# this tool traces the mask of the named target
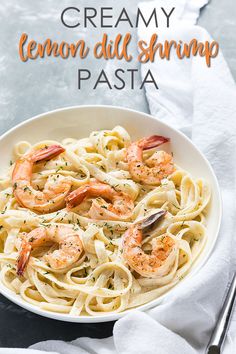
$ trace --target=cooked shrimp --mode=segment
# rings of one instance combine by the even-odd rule
[[[101,197],[98,199],[93,199],[92,204],[88,212],[88,216],[93,219],[102,220],[106,219],[115,220],[126,220],[131,217],[134,206],[134,202],[128,195],[124,193],[118,192],[109,185],[100,182],[95,180],[80,187],[74,191],[70,193],[66,199],[67,204],[67,208],[70,209],[82,203],[85,199]]]
[[[137,141],[133,143],[128,147],[127,152],[127,159],[130,173],[133,179],[137,182],[141,182],[145,184],[154,185],[160,184],[161,180],[165,178],[174,172],[173,160],[172,156],[164,151],[157,151],[148,159],[144,163],[143,158],[143,150],[147,150],[152,148],[157,147],[162,144],[169,141],[169,139],[162,136],[158,136],[154,135]]]
[[[123,256],[131,268],[144,277],[152,277],[164,276],[169,272],[170,268],[174,262],[176,255],[177,248],[176,243],[171,237],[167,235],[163,235],[159,238],[154,238],[152,241],[152,249],[151,254],[146,254],[142,249],[143,231],[148,227],[161,218],[165,215],[165,211],[162,211],[155,214],[148,218],[145,222],[133,224],[126,232],[123,236]]]
[[[54,226],[44,227],[39,227],[30,232],[24,236],[21,243],[21,247],[19,257],[17,263],[17,274],[21,276],[24,272],[30,257],[31,251],[49,242],[54,242],[59,244],[59,249],[55,250],[51,253],[44,256],[43,257],[49,264],[52,269],[61,269],[69,266],[78,260],[83,250],[82,242],[78,233],[69,227],[64,225],[58,225]]]
[[[33,167],[35,163],[51,159],[65,151],[64,148],[58,145],[53,145],[41,149],[32,151],[17,160],[12,175],[12,181],[14,192],[14,196],[20,205],[29,209],[42,213],[48,213],[59,209],[65,205],[65,196],[69,193],[71,186],[71,181],[58,174],[48,179],[44,187],[44,191],[36,190],[32,187],[31,182]]]

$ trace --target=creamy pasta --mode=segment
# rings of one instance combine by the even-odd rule
[[[207,236],[205,222],[206,208],[210,198],[210,189],[203,179],[195,179],[186,171],[175,165],[172,173],[165,176],[156,184],[147,184],[134,178],[130,172],[126,154],[131,144],[130,134],[123,128],[118,126],[111,130],[92,132],[88,138],[79,139],[67,138],[60,142],[50,141],[42,141],[34,145],[21,141],[14,146],[14,160],[6,174],[0,180],[0,279],[4,285],[27,302],[47,311],[51,311],[78,316],[82,315],[95,316],[124,311],[152,301],[173,287],[186,275],[205,245]],[[32,190],[42,191],[48,180],[58,179],[70,182],[70,192],[93,182],[95,179],[111,187],[117,195],[129,197],[133,205],[127,218],[123,214],[111,215],[106,198],[91,195],[73,208],[66,207],[65,198],[58,210],[48,209],[38,211],[28,207],[21,203],[15,192],[17,186],[12,181],[12,175],[17,161],[30,151],[57,144],[64,147],[65,151],[55,157],[40,163],[34,163],[31,179]],[[166,212],[156,225],[142,237],[142,252],[148,257],[152,250],[154,239],[161,243],[164,237],[171,239],[175,246],[171,257],[160,259],[160,264],[165,266],[165,273],[156,275],[144,276],[132,268],[124,254],[124,234],[139,222],[161,210]],[[17,262],[22,245],[22,238],[37,228],[46,229],[52,227],[59,228],[63,225],[71,229],[71,233],[77,233],[82,243],[82,249],[78,259],[62,268],[53,268],[45,257],[59,248],[57,242],[47,242],[32,250],[27,266],[22,274],[17,273]],[[93,217],[91,204],[95,201],[99,208],[104,208],[104,213],[97,217]],[[143,152],[144,163],[156,150],[152,148]],[[27,194],[30,199],[31,191]]]

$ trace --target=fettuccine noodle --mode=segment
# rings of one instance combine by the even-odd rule
[[[11,177],[15,163],[11,163],[8,173],[0,179],[0,281],[13,292],[22,297],[25,301],[45,310],[79,316],[80,315],[96,316],[111,313],[121,312],[152,301],[173,287],[186,275],[205,245],[207,236],[205,222],[206,208],[210,198],[210,189],[203,179],[196,180],[186,171],[177,166],[172,174],[162,179],[159,186],[137,183],[131,177],[126,159],[126,149],[131,145],[131,138],[124,128],[118,126],[111,130],[93,132],[89,137],[78,140],[70,138],[64,140],[59,144],[65,148],[65,152],[50,160],[34,166],[32,178],[32,187],[41,190],[48,179],[58,175],[70,179],[73,190],[94,179],[110,185],[118,192],[126,193],[135,203],[129,220],[91,219],[86,212],[90,202],[88,200],[75,209],[68,210],[65,206],[57,211],[42,214],[21,206],[15,198]],[[123,248],[122,237],[127,229],[134,223],[157,211],[166,210],[166,215],[143,240],[142,247],[145,252],[150,253],[153,239],[161,239],[165,234],[172,238],[177,246],[172,263],[168,265],[168,273],[163,276],[153,277],[145,277],[134,271],[123,257]],[[33,252],[23,276],[18,276],[16,266],[19,253],[21,236],[39,227],[59,226],[63,224],[78,232],[83,244],[83,253],[77,261],[62,269],[52,269],[44,259],[44,255],[56,249],[54,244],[42,246]],[[21,141],[14,146],[14,162],[29,150],[60,143],[53,141],[43,141],[33,146],[27,142]],[[144,158],[149,157],[150,151],[145,151]]]

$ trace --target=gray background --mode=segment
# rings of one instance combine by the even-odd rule
[[[77,68],[90,68],[94,74],[104,68],[110,74],[116,67],[127,68],[140,68],[135,62],[126,64],[115,61],[95,60],[90,56],[83,62],[78,59],[70,59],[66,60],[49,58],[42,60],[30,61],[26,64],[20,61],[18,55],[18,43],[21,33],[26,32],[32,38],[41,41],[48,37],[59,42],[63,40],[71,42],[84,38],[90,46],[101,38],[102,31],[98,29],[91,29],[87,31],[83,29],[66,29],[60,22],[61,11],[68,6],[75,6],[80,7],[89,6],[98,8],[97,1],[69,1],[43,0],[39,1],[25,0],[0,0],[0,133],[4,132],[18,123],[35,115],[61,107],[84,104],[104,104],[119,105],[147,112],[148,108],[144,91],[137,88],[135,90],[127,89],[120,91],[105,89],[101,87],[93,91],[90,83],[85,85],[82,91],[77,89]],[[22,347],[27,346],[41,340],[52,339],[70,340],[81,336],[104,337],[112,334],[113,323],[88,325],[84,324],[72,324],[46,319],[26,311],[8,301],[0,295],[0,346]],[[219,43],[234,77],[236,77],[236,49],[235,44],[236,22],[236,7],[235,0],[212,0],[201,12],[199,24],[206,28]],[[114,8],[114,14],[118,14],[125,5],[133,19],[139,0],[120,1],[100,0],[99,7],[106,6]],[[118,29],[107,29],[108,35],[117,35]],[[124,33],[131,29],[123,25],[119,32]],[[131,30],[134,43],[136,42],[136,29]],[[137,74],[136,85],[140,86],[140,78]],[[133,44],[132,53],[136,50]]]

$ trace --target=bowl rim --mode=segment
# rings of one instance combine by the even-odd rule
[[[222,197],[218,181],[214,171],[210,163],[204,155],[191,140],[184,133],[161,120],[151,114],[129,108],[118,106],[98,104],[90,104],[88,105],[81,105],[67,106],[42,113],[25,120],[14,126],[5,132],[0,137],[0,141],[1,141],[13,132],[22,127],[26,126],[32,122],[43,118],[63,111],[67,111],[85,109],[94,109],[99,108],[107,110],[116,110],[126,112],[132,112],[132,113],[147,117],[149,119],[157,121],[161,125],[173,131],[183,139],[190,143],[196,152],[201,156],[210,172],[214,181],[216,188],[216,196],[219,203],[219,216],[215,233],[215,236],[207,252],[204,257],[194,269],[187,274],[184,278],[168,291],[155,299],[146,304],[117,313],[104,314],[92,317],[93,316],[74,316],[57,312],[51,312],[26,302],[26,301],[6,287],[0,281],[0,294],[17,305],[29,311],[41,316],[52,319],[66,322],[79,323],[97,323],[115,321],[136,310],[143,311],[151,309],[160,304],[163,300],[170,292],[172,293],[179,287],[198,272],[205,264],[214,250],[219,234],[222,218]]]

